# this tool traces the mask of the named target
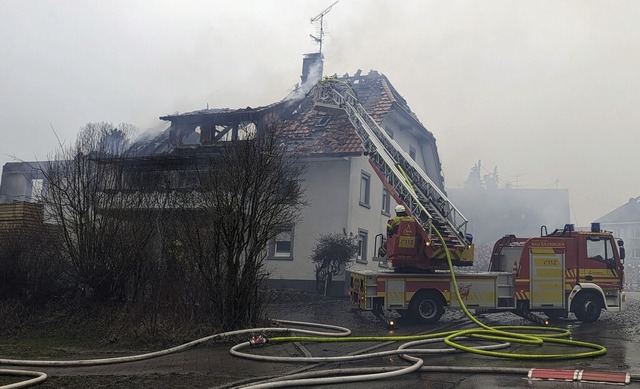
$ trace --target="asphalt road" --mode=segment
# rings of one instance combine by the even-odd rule
[[[343,378],[336,384],[317,383],[306,387],[343,389],[420,388],[445,389],[486,388],[601,388],[601,384],[526,379],[530,368],[549,368],[570,370],[619,371],[640,375],[640,292],[628,293],[628,303],[623,312],[604,312],[597,323],[584,324],[574,320],[566,320],[555,326],[570,330],[572,339],[601,345],[607,348],[606,354],[598,357],[554,361],[534,360],[520,360],[483,356],[467,353],[440,355],[421,355],[425,366],[462,368],[466,371],[444,373],[427,371],[418,371],[393,377],[363,382],[348,382]],[[89,387],[112,388],[238,388],[261,383],[269,379],[324,370],[335,376],[339,369],[405,368],[411,364],[396,355],[378,356],[365,360],[325,363],[255,361],[231,356],[227,343],[214,343],[158,358],[128,363],[94,366],[25,368],[29,370],[45,371],[50,377],[40,388],[84,388]],[[460,311],[447,312],[437,325],[426,326],[399,322],[395,329],[390,329],[371,313],[361,311],[346,300],[314,299],[310,301],[277,304],[270,307],[270,316],[274,318],[342,326],[352,330],[351,338],[358,336],[404,336],[470,328],[474,326]],[[356,355],[397,349],[407,341],[378,340],[320,343],[306,340],[269,344],[263,347],[248,348],[247,352],[258,355],[288,358],[299,357],[303,358]],[[538,346],[515,344],[503,350],[513,354],[565,353],[586,351],[581,348],[562,346],[546,343]],[[479,319],[490,326],[508,325],[531,325],[525,320],[511,314],[486,314]],[[516,368],[518,373],[511,374],[474,372],[478,368]],[[443,342],[422,347],[444,348]],[[236,337],[238,342],[245,343],[249,335]],[[632,382],[628,387],[640,388],[640,383]],[[0,366],[0,368],[17,368],[10,366]]]
[[[391,378],[363,382],[331,384],[317,384],[310,387],[353,388],[373,389],[394,387],[409,388],[457,389],[472,388],[552,388],[601,387],[602,383],[582,383],[554,380],[529,380],[526,374],[477,373],[472,370],[478,368],[515,368],[522,371],[527,371],[532,368],[543,369],[581,370],[603,372],[626,372],[632,375],[640,374],[640,293],[630,292],[625,312],[603,312],[599,322],[588,324],[569,319],[553,325],[571,331],[571,339],[606,346],[607,352],[603,356],[563,360],[541,360],[500,358],[464,353],[422,356],[425,366],[449,366],[469,368],[469,371],[445,373],[418,371]],[[459,312],[448,312],[436,326],[423,326],[402,322],[391,331],[372,315],[343,307],[325,306],[321,304],[307,304],[296,307],[282,307],[283,312],[273,312],[282,318],[346,326],[352,329],[353,336],[366,335],[383,335],[396,336],[468,328],[474,326]],[[330,343],[296,342],[301,355],[318,357],[370,353],[396,349],[404,342],[377,342]],[[361,361],[317,365],[293,364],[287,372],[296,373],[320,370],[330,370],[335,373],[339,369],[378,367],[407,367],[410,363],[395,356],[384,356]],[[503,351],[513,354],[561,354],[589,351],[581,347],[545,343],[538,346],[515,344]],[[506,325],[529,325],[531,324],[509,313],[483,315],[480,320],[491,326]],[[249,383],[237,381],[216,387],[236,387]],[[258,352],[269,355],[269,345]],[[628,387],[640,387],[640,383],[632,382]]]

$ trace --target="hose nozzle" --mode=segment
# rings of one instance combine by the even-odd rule
[[[249,341],[250,345],[253,346],[262,346],[268,343],[268,339],[265,334],[261,334],[259,335],[253,336]]]

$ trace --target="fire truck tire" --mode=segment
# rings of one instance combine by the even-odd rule
[[[430,324],[435,323],[440,319],[444,312],[444,301],[441,295],[433,291],[421,291],[414,295],[409,304],[409,309],[415,321],[422,324]]]
[[[594,293],[586,292],[583,291],[576,296],[572,303],[572,309],[577,319],[585,323],[589,323],[597,321],[601,313],[602,307],[602,302],[600,297]]]

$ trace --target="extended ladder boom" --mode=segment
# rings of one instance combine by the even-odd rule
[[[411,157],[403,150],[396,143],[365,110],[356,97],[351,87],[347,84],[337,80],[327,79],[317,84],[317,104],[341,109],[345,111],[356,130],[373,165],[405,204],[419,224],[428,235],[434,246],[442,245],[433,230],[433,226],[444,236],[447,248],[459,253],[467,248],[466,227],[468,221]]]

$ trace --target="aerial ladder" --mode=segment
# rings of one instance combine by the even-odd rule
[[[447,249],[455,266],[469,266],[473,264],[473,248],[470,235],[466,234],[467,220],[420,167],[387,133],[366,111],[359,101],[350,85],[337,79],[326,78],[315,86],[316,106],[344,110],[363,143],[364,148],[371,164],[387,190],[399,203],[403,203],[409,213],[416,221],[422,231],[418,231],[423,254],[418,258],[390,258],[394,267],[399,270],[419,269],[424,270],[447,269]]]

